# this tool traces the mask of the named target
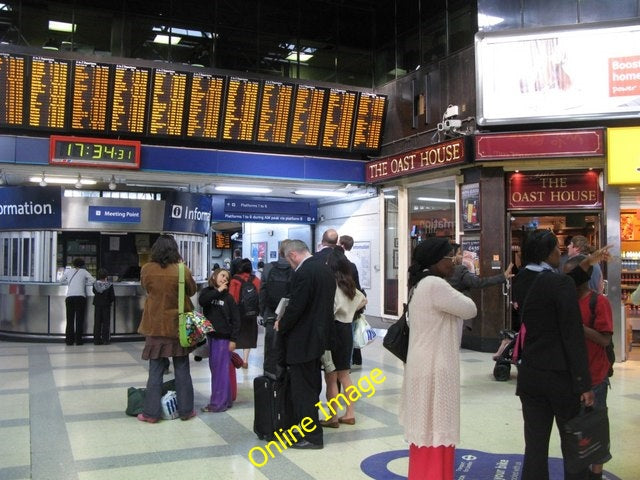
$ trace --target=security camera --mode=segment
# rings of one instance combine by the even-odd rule
[[[462,121],[460,120],[446,120],[444,123],[445,128],[448,129],[454,128],[458,128],[462,126]]]
[[[443,123],[438,123],[437,126],[437,130],[440,131],[444,131],[445,129],[445,124]]]
[[[449,105],[446,111],[445,112],[444,117],[445,119],[453,117],[458,115],[459,113],[459,107],[456,105]]]

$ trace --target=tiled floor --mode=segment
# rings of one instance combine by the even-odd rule
[[[261,345],[252,352],[249,370],[238,370],[238,399],[233,408],[223,413],[200,413],[191,421],[163,421],[152,426],[125,415],[127,386],[144,386],[146,379],[146,364],[140,357],[142,342],[117,343],[99,347],[89,344],[73,347],[56,344],[27,344],[0,342],[0,479],[79,480],[146,479],[260,479],[289,480],[355,478],[398,479],[406,477],[407,462],[406,449],[396,415],[403,366],[383,349],[379,339],[363,350],[364,368],[354,371],[354,379],[368,374],[374,367],[382,370],[387,378],[369,398],[363,396],[356,405],[357,425],[325,430],[325,449],[312,451],[287,449],[258,469],[249,461],[248,454],[253,447],[265,445],[253,434],[253,378],[261,373]],[[493,379],[491,354],[463,350],[461,357],[462,381],[462,437],[457,459],[457,480],[516,478],[523,448],[520,402],[514,394],[515,381],[497,382]],[[640,361],[629,361],[616,366],[609,397],[613,457],[604,470],[623,480],[640,479]],[[197,408],[205,404],[209,394],[209,370],[206,362],[191,362]],[[560,457],[558,437],[553,431],[550,457]],[[559,480],[563,475],[555,473],[552,478]]]

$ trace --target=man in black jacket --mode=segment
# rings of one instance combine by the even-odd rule
[[[325,351],[331,348],[334,339],[333,330],[333,309],[336,284],[334,276],[324,260],[312,256],[305,243],[299,240],[292,240],[285,245],[284,254],[295,271],[292,277],[289,303],[283,315],[276,323],[275,328],[283,336],[291,385],[291,394],[295,420],[298,424],[306,417],[310,418],[315,428],[293,444],[292,448],[318,449],[323,447],[323,434],[316,405],[319,401],[322,385],[320,358]]]

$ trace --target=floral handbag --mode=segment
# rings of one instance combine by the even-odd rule
[[[206,340],[206,334],[214,331],[212,324],[206,317],[199,312],[195,311],[188,312],[184,312],[184,263],[179,263],[179,276],[178,289],[179,293],[178,310],[179,323],[178,327],[180,343],[182,347],[194,347]]]

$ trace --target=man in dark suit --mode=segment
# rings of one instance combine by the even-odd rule
[[[326,349],[330,349],[334,339],[333,330],[333,310],[336,282],[333,274],[323,259],[313,257],[305,243],[299,240],[292,240],[285,246],[284,253],[294,271],[291,281],[290,300],[283,315],[276,323],[275,327],[283,337],[291,385],[291,394],[295,420],[298,424],[306,417],[310,417],[316,428],[292,445],[292,448],[319,449],[323,447],[323,431],[319,422],[317,405],[322,388],[321,367],[320,358]]]
[[[322,259],[325,263],[327,255],[331,252],[333,248],[337,246],[338,240],[338,232],[334,229],[327,229],[323,234],[321,242],[321,248],[315,252],[314,257]]]

